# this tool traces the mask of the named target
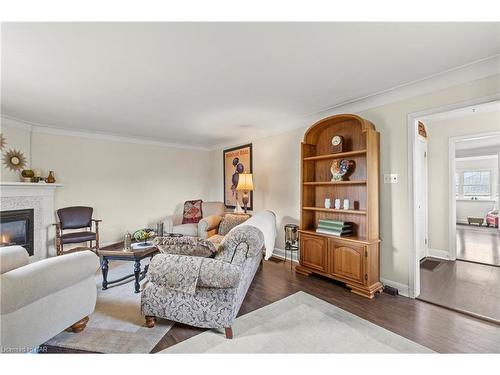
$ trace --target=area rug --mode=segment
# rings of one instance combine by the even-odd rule
[[[425,259],[424,261],[420,263],[420,268],[425,269],[430,271],[434,271],[438,266],[442,264],[442,262],[440,261],[429,259]]]
[[[433,351],[425,347],[356,316],[333,305],[304,292],[298,292],[286,298],[237,318],[233,327],[234,338],[230,340],[226,339],[222,330],[210,330],[186,340],[159,353],[433,353]]]
[[[62,332],[44,344],[58,347],[104,353],[149,353],[160,340],[169,330],[173,326],[172,322],[159,319],[154,328],[147,328],[143,326],[145,320],[140,311],[140,293],[134,293],[134,278],[119,284],[109,286],[107,290],[101,290],[102,277],[100,269],[96,275],[96,284],[98,291],[96,308],[89,321],[85,330],[79,333]],[[111,261],[108,273],[108,280],[114,280],[133,272],[133,262]],[[147,277],[142,283],[146,283]]]

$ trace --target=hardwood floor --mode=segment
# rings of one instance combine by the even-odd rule
[[[444,261],[432,271],[421,267],[421,292],[418,299],[461,311],[493,320],[500,324],[500,267],[467,262],[458,260],[456,261]]]
[[[242,305],[239,314],[240,316],[286,297],[298,291],[303,291],[322,299],[371,322],[438,352],[445,353],[468,353],[472,352],[491,353],[500,353],[500,326],[424,302],[400,296],[396,297],[385,294],[379,294],[371,300],[353,294],[340,283],[320,276],[301,276],[290,270],[290,264],[272,259],[264,262],[258,271]],[[152,351],[154,353],[201,333],[206,330],[176,323],[173,328],[162,338]],[[60,348],[44,348],[50,353],[72,353],[77,351]],[[234,330],[234,338],[238,338],[238,332]]]
[[[461,259],[469,261],[495,265],[500,267],[500,230],[497,228],[483,226],[479,227],[474,225],[457,224],[457,259]]]
[[[371,300],[353,294],[340,283],[318,276],[305,277],[289,270],[291,265],[272,260],[265,261],[257,273],[240,310],[239,316],[281,299],[298,291],[303,291],[322,299],[358,316],[438,352],[447,353],[472,352],[500,353],[500,326],[420,301],[400,296],[396,297],[385,294],[381,294]],[[152,351],[157,352],[204,331],[205,330],[176,324],[162,339]],[[233,334],[237,338],[238,332]]]

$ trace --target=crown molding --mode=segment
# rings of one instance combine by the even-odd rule
[[[358,113],[366,110],[412,98],[427,94],[465,83],[500,74],[500,53],[489,57],[430,76],[424,78],[419,80],[413,81],[385,90],[362,97],[339,103],[313,113],[303,116],[291,125],[277,129],[259,133],[255,140],[284,133],[298,128],[307,127],[322,118],[337,114],[348,113]],[[245,142],[249,143],[249,138],[242,138],[232,142],[219,144],[209,148],[213,150],[229,147]]]
[[[73,130],[71,129],[56,127],[46,125],[32,122],[7,115],[2,114],[2,126],[12,127],[29,131],[33,133],[37,133],[57,135],[77,137],[123,143],[127,143],[149,145],[170,148],[176,148],[208,151],[210,148],[205,147],[182,144],[165,141],[161,141],[148,138],[133,137],[120,135],[116,134],[78,129]]]

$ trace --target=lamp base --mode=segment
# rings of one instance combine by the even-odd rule
[[[244,212],[246,215],[247,211],[247,206],[249,202],[249,198],[248,191],[244,191],[242,199],[242,202],[244,206]]]

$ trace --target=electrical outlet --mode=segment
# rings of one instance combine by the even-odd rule
[[[384,174],[384,183],[387,184],[397,184],[399,181],[399,175],[397,174]]]

